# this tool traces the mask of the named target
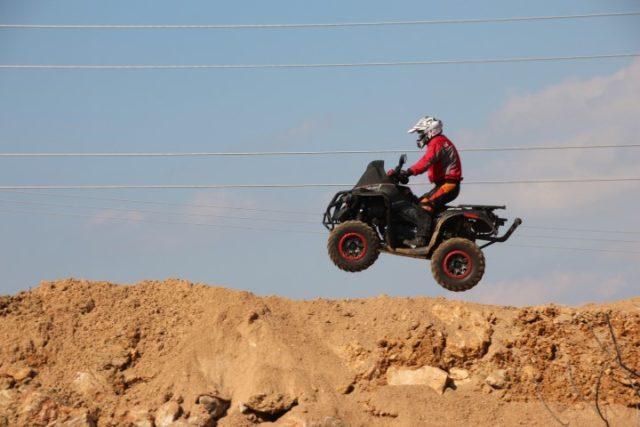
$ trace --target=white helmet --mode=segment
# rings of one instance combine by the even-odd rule
[[[408,133],[413,133],[418,132],[420,136],[417,141],[418,148],[423,148],[428,142],[432,138],[442,133],[443,127],[443,123],[438,119],[434,117],[429,116],[425,116],[418,121],[413,127],[408,130]]]

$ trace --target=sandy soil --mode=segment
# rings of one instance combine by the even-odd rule
[[[598,411],[613,425],[634,425],[640,422],[640,337],[640,298],[609,304],[573,308],[552,305],[524,308],[489,306],[442,299],[381,297],[367,299],[295,301],[174,280],[126,285],[71,280],[46,282],[34,290],[0,298],[0,426],[100,426],[123,425],[148,426],[249,426],[257,424],[291,426],[435,426],[455,425],[494,426],[604,425]],[[618,343],[613,343],[608,318]]]

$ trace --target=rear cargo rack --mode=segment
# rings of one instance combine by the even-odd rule
[[[506,205],[488,205],[468,204],[462,204],[464,205],[451,206],[455,208],[468,209],[472,209],[489,210],[506,209]]]

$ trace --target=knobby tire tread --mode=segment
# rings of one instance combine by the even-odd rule
[[[434,252],[431,259],[431,271],[436,282],[449,291],[458,292],[467,291],[476,286],[483,276],[485,269],[485,257],[481,250],[473,241],[463,238],[452,238],[441,243]],[[461,281],[447,277],[442,268],[442,263],[444,258],[448,252],[457,249],[461,249],[467,252],[472,258],[474,265],[474,270],[471,275]]]
[[[380,241],[377,233],[367,224],[361,221],[351,220],[338,225],[329,235],[327,246],[329,255],[334,264],[341,270],[349,272],[360,272],[370,267],[377,259],[379,255]],[[362,259],[355,262],[350,262],[342,258],[339,252],[338,244],[341,236],[348,232],[357,232],[362,234],[367,241],[368,248],[366,254]]]

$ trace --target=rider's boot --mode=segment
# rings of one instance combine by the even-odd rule
[[[427,243],[427,241],[426,237],[415,235],[417,236],[413,239],[407,239],[403,241],[404,244],[414,249],[425,247]]]
[[[410,247],[414,248],[418,248],[427,246],[428,238],[431,226],[431,216],[425,212],[421,222],[417,226],[416,235],[414,239],[408,239],[403,241],[404,244]]]

